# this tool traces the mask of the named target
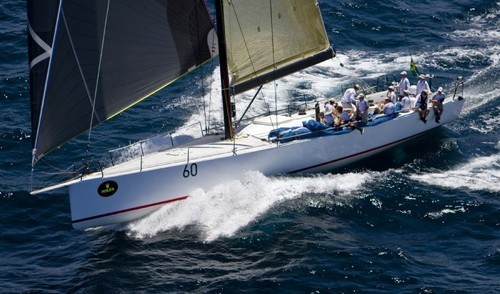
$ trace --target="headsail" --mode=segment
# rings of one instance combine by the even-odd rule
[[[237,94],[267,82],[284,76],[323,61],[333,56],[318,5],[317,0],[258,0],[254,1],[242,0],[223,0],[224,6],[225,40],[226,39],[228,65],[231,73],[233,92]]]
[[[29,31],[28,43],[30,76],[31,116],[32,130],[37,131],[45,83],[49,66],[50,57],[52,53],[52,48],[54,36],[54,29],[56,25],[60,2],[59,1],[28,1],[28,18],[30,21],[28,24],[28,33]],[[32,135],[32,145],[34,146],[36,136]],[[44,17],[37,16],[42,14]]]
[[[28,0],[30,64],[30,74],[34,159],[37,160],[52,149],[97,124],[110,118],[162,88],[190,70],[211,58],[211,45],[208,38],[213,36],[213,23],[203,0],[79,0],[50,1]]]

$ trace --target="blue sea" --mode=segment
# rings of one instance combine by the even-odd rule
[[[291,102],[337,97],[345,86],[360,81],[370,83],[385,74],[398,78],[401,70],[408,70],[411,57],[421,72],[435,75],[432,87],[443,86],[448,97],[453,97],[452,85],[457,76],[464,76],[465,107],[459,119],[428,134],[376,156],[328,174],[267,177],[257,172],[251,173],[242,181],[222,182],[209,190],[196,190],[186,201],[165,207],[145,218],[119,227],[75,230],[71,225],[68,190],[61,189],[34,196],[29,194],[31,183],[35,189],[51,184],[70,173],[72,164],[91,155],[86,151],[88,133],[76,138],[44,158],[31,174],[31,142],[27,44],[26,2],[21,0],[3,0],[0,4],[0,293],[355,293],[500,293],[500,2],[495,0],[423,1],[366,0],[354,1],[319,0],[328,35],[339,56],[333,59],[265,86],[252,114],[264,111],[268,107],[285,107]],[[202,120],[206,105],[216,108],[220,105],[217,88],[220,84],[217,65],[184,77],[172,86],[94,129],[91,135],[90,154],[103,155],[108,150],[165,132],[171,132]],[[252,91],[237,99],[251,100]],[[213,90],[202,91],[201,86],[214,85]],[[237,110],[241,114],[246,106],[244,102]]]

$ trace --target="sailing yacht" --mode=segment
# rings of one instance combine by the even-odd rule
[[[341,130],[333,130],[317,122],[317,107],[295,113],[275,114],[257,118],[247,125],[235,128],[233,105],[235,95],[258,88],[262,85],[334,57],[336,53],[330,46],[317,0],[215,0],[216,26],[212,21],[204,0],[106,0],[70,0],[50,1],[28,0],[28,10],[31,111],[33,147],[32,165],[70,139],[113,117],[172,83],[215,57],[219,55],[224,122],[224,136],[205,133],[203,138],[118,163],[32,192],[36,194],[68,186],[73,227],[82,229],[131,221],[145,216],[165,205],[186,199],[196,189],[209,189],[222,181],[242,179],[248,171],[258,171],[266,175],[297,173],[326,172],[383,151],[456,119],[464,106],[462,97],[446,99],[440,123],[421,123],[417,112],[402,113],[382,120],[373,120],[363,127],[363,132],[353,131],[346,127]],[[372,93],[366,98],[376,103],[381,93]]]

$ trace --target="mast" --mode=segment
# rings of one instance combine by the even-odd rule
[[[216,14],[216,18],[218,41],[220,65],[221,87],[221,91],[223,102],[224,119],[225,139],[229,139],[233,138],[233,134],[232,119],[231,114],[232,112],[230,100],[230,92],[228,71],[226,46],[224,25],[223,2],[225,0],[215,0]]]

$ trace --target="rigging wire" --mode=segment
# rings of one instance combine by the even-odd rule
[[[64,169],[57,167],[54,165],[50,163],[44,158],[40,159],[40,160],[48,166],[57,171],[59,172],[55,173],[50,173],[46,172],[45,174],[71,174],[69,175],[75,174],[79,174],[78,170],[73,171],[68,171],[71,169],[73,169],[74,170],[75,166],[75,164],[74,163],[66,169]]]
[[[238,26],[239,32],[241,35],[246,52],[247,53],[250,64],[254,72],[256,72],[256,70],[254,62],[250,53],[250,52],[247,40],[243,31],[234,2],[233,1],[230,5],[234,14],[235,18],[235,20]],[[233,95],[233,100],[235,106],[236,104],[235,99],[235,95]],[[229,25],[229,29],[233,28]],[[240,122],[243,117],[243,115],[240,119]],[[231,14],[228,15],[231,16]]]
[[[71,45],[72,50],[82,79],[82,81],[88,96],[90,104],[92,105],[93,111],[94,112],[95,110],[95,101],[92,101],[89,87],[85,78],[82,67],[80,63],[80,60],[76,51],[70,30],[63,10],[61,10],[61,13],[62,19],[65,25],[65,27],[68,33],[68,38]],[[98,116],[96,115],[98,120],[100,120]],[[92,125],[92,120],[90,121],[91,125]],[[94,113],[92,113],[92,117],[93,115]]]
[[[203,66],[200,66],[200,74],[201,86],[202,94],[203,100],[202,98],[203,104],[202,102],[203,113],[205,124],[205,133],[207,133],[208,126],[207,123],[207,114],[205,96],[205,92],[204,75]],[[197,57],[201,64],[202,57],[201,50],[201,48],[200,33],[199,35],[200,29],[199,21],[198,12],[199,14],[198,8],[198,4],[197,6],[195,2],[195,7],[196,23],[197,29],[198,27],[197,34],[197,44],[200,44],[197,48]]]
[[[244,45],[251,65],[254,72],[256,72],[256,71],[253,59],[249,49],[247,41],[243,32],[241,24],[239,20],[238,15],[235,8],[235,4],[233,1],[230,5],[232,6],[232,9],[234,13],[236,21],[237,22],[240,33],[243,40]],[[233,26],[229,26],[230,30],[232,27]],[[228,15],[231,16],[231,14]]]
[[[210,131],[211,120],[213,115],[212,112],[212,86],[214,82],[214,76],[215,75],[211,74],[209,83],[210,85],[208,105],[208,116],[206,124],[206,133],[207,135]]]
[[[335,47],[332,47],[334,53],[334,57],[333,55],[332,59],[335,58],[336,58],[339,63],[340,67],[342,67],[343,69],[344,65],[341,61],[337,54],[337,51]]]
[[[213,116],[212,109],[212,87],[214,84],[214,77],[213,72],[210,76],[209,83],[209,87],[208,108],[208,115],[205,115],[205,134],[209,134],[210,130],[211,122]],[[217,45],[216,38],[212,36],[211,41],[212,41],[210,49],[211,50],[210,52],[211,56],[215,56],[216,52],[215,49]],[[212,65],[212,73],[214,69],[215,69]],[[204,103],[206,103],[205,98],[204,96]]]
[[[207,134],[207,127],[208,129],[207,120],[207,108],[205,98],[205,88],[203,72],[203,68],[201,66],[200,71],[200,76],[201,82],[202,94],[203,100],[202,98],[203,104],[202,102],[203,113],[205,124],[205,131]]]
[[[106,34],[107,29],[107,25],[109,13],[110,5],[110,0],[108,0],[107,3],[107,7],[105,20],[104,22],[103,33],[99,55],[99,61],[97,71],[96,83],[94,91],[94,95],[93,99],[91,117],[88,136],[87,143],[87,155],[90,147],[91,134],[93,125],[94,116],[96,110],[95,111],[95,106],[96,102],[100,76],[101,70],[103,51]]]
[[[273,66],[274,68],[273,73],[275,76],[276,70],[275,50],[274,35],[274,29],[272,0],[269,0],[270,15],[271,29],[271,37],[272,47],[271,45],[272,50]],[[274,76],[273,81],[274,97],[275,107],[275,111],[276,127],[273,124],[273,128],[279,128],[278,119],[278,107],[277,86],[276,79]],[[277,140],[277,144],[279,147],[278,141],[280,140]]]

